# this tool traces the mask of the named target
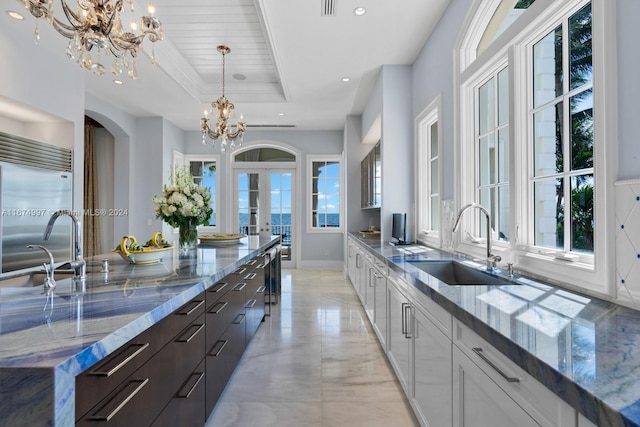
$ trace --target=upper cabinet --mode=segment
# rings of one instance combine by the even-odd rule
[[[381,208],[381,155],[380,140],[376,144],[361,162],[361,206],[363,209],[372,208]]]

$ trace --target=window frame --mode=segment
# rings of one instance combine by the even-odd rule
[[[442,97],[440,93],[422,112],[416,119],[417,152],[415,168],[418,176],[416,188],[417,212],[416,225],[418,241],[431,246],[442,247],[443,225],[443,202],[442,191],[443,185],[442,156],[442,126],[441,121]],[[437,192],[439,211],[439,223],[437,227],[433,227],[432,220],[432,209],[431,198],[435,196],[431,191],[432,187],[431,172],[431,165],[434,158],[437,158],[438,166],[438,185]],[[432,145],[431,129],[434,124],[437,124],[437,152],[435,156],[431,149]]]
[[[306,233],[344,233],[344,227],[344,163],[342,155],[307,155],[307,191],[306,227]],[[338,214],[339,216],[339,227],[323,227],[313,226],[312,211],[313,213],[313,164],[319,162],[337,162],[339,169],[339,193],[338,197],[340,205]]]
[[[527,275],[568,287],[611,297],[615,292],[614,261],[615,235],[613,191],[615,165],[617,154],[616,107],[615,32],[604,30],[615,27],[615,9],[604,0],[572,0],[564,2],[549,0],[537,0],[512,27],[479,56],[470,62],[461,60],[458,64],[457,86],[459,90],[458,126],[460,137],[455,147],[458,177],[458,207],[475,200],[473,193],[473,159],[468,155],[469,141],[473,135],[476,105],[473,98],[473,83],[480,81],[503,61],[509,65],[510,113],[510,139],[512,143],[510,179],[511,189],[510,244],[504,245],[493,239],[495,253],[501,255],[504,262],[515,262],[515,267]],[[532,62],[531,51],[532,45],[590,2],[592,9],[592,46],[594,130],[593,142],[594,146],[594,253],[592,265],[581,260],[570,262],[556,258],[555,253],[547,253],[533,246],[533,186],[531,181],[533,156],[532,89]],[[454,249],[473,256],[483,256],[480,248],[461,242]],[[477,40],[479,36],[465,33],[458,45],[459,50],[470,49],[469,40]],[[495,4],[496,0],[478,0],[476,9],[486,10],[486,4]],[[462,219],[472,226],[473,215],[467,215]],[[471,58],[469,53],[459,52],[458,58]],[[476,23],[472,29],[482,28]]]
[[[220,155],[214,154],[185,154],[183,158],[183,164],[189,168],[192,161],[199,162],[215,162],[216,166],[216,187],[212,198],[215,208],[213,214],[216,215],[216,226],[207,226],[201,225],[197,227],[198,232],[203,234],[220,232],[220,221],[221,217],[220,212],[220,183],[221,179],[220,166],[221,166],[220,159]]]

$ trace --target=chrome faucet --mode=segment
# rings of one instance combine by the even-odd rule
[[[70,263],[71,267],[74,271],[74,278],[82,280],[86,278],[86,263],[83,258],[82,241],[82,224],[76,214],[69,210],[58,210],[52,214],[46,227],[43,238],[44,240],[48,240],[51,234],[54,223],[61,216],[69,216],[73,223],[74,228],[72,231],[72,241],[73,259]]]
[[[486,261],[487,271],[493,271],[496,267],[497,262],[501,261],[501,257],[496,255],[492,255],[491,244],[491,221],[490,214],[487,209],[480,205],[475,203],[471,203],[461,208],[459,212],[452,228],[452,232],[455,233],[459,225],[462,214],[467,210],[471,208],[475,208],[480,210],[486,217],[486,245],[487,259]]]
[[[26,247],[30,249],[38,248],[42,249],[49,257],[49,268],[45,262],[43,265],[46,273],[46,277],[44,283],[45,292],[52,289],[56,287],[56,283],[54,277],[54,259],[53,255],[50,250],[45,247],[41,245],[33,245],[31,244]]]

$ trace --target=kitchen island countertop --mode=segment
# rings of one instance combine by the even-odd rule
[[[0,287],[0,426],[72,426],[75,422],[75,377],[88,368],[170,314],[255,256],[278,243],[280,237],[260,238],[244,237],[236,244],[224,247],[200,246],[197,250],[197,259],[184,260],[178,258],[177,250],[169,251],[160,263],[148,265],[131,265],[114,253],[87,258],[87,275],[84,288],[74,285],[71,278],[57,279],[57,287],[48,295],[43,292],[43,287]],[[101,272],[103,259],[109,261],[109,273]]]

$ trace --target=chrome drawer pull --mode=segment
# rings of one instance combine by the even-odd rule
[[[208,313],[211,314],[219,314],[228,304],[228,302],[217,302]]]
[[[246,282],[242,282],[237,284],[230,290],[235,291],[242,291],[247,284]]]
[[[177,339],[176,342],[187,343],[191,341],[204,327],[206,325],[202,324],[200,325],[194,324],[189,327],[189,331],[188,331]],[[190,334],[188,338],[183,338],[188,332],[194,329],[195,327],[196,329],[194,332]]]
[[[204,377],[204,372],[193,372],[187,381],[184,386],[176,395],[177,398],[189,398],[190,396],[197,386],[202,378]],[[188,387],[188,391],[185,393],[182,391]],[[191,382],[193,384],[188,384]]]
[[[256,273],[252,273],[248,274],[245,278],[245,280],[251,280],[255,278],[256,277]]]
[[[520,379],[517,377],[512,377],[503,372],[503,371],[484,355],[482,348],[476,347],[472,348],[474,353],[475,353],[491,367],[507,381],[510,382],[520,382]]]
[[[93,371],[91,371],[90,375],[105,377],[109,377],[114,374],[132,360],[144,350],[149,347],[149,342],[144,344],[133,344],[129,346],[118,355],[118,356],[122,355],[126,356],[121,361],[115,362],[116,356],[112,359],[98,367]],[[109,367],[114,363],[117,363],[113,367]]]
[[[228,342],[227,340],[218,340],[212,350],[212,351],[209,355],[214,357],[218,357]],[[216,347],[218,347],[217,349],[216,351]]]
[[[251,299],[246,303],[245,308],[253,308],[257,302],[257,300],[255,299]]]
[[[88,420],[99,421],[110,421],[139,391],[149,382],[149,378],[142,380],[132,380],[118,394],[99,409],[98,413],[89,417]],[[122,393],[126,392],[129,391],[126,397],[121,401],[116,401],[116,398]],[[102,411],[109,412],[105,415],[100,414]]]
[[[201,306],[206,302],[203,300],[199,300],[197,301],[193,301],[190,303],[195,304],[191,309],[179,312],[176,314],[189,316]]]
[[[219,292],[225,288],[228,284],[227,282],[222,282],[216,284],[211,288],[207,291],[210,292],[215,293]]]
[[[235,274],[240,275],[244,273],[247,269],[245,268],[242,268],[238,269],[235,273]]]
[[[236,324],[241,324],[245,317],[245,314],[241,313],[242,314],[237,315],[233,322],[231,323]]]
[[[256,292],[259,293],[261,293],[265,292],[266,288],[266,286],[260,286],[257,290]]]

